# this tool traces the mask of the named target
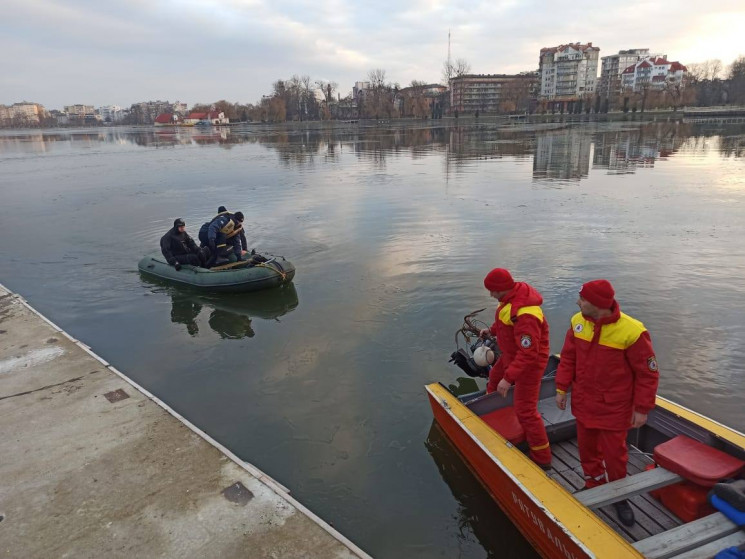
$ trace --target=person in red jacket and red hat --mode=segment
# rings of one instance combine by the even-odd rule
[[[577,421],[577,436],[580,459],[585,478],[585,489],[626,477],[628,456],[626,442],[628,429],[641,427],[646,421],[648,412],[654,408],[659,376],[658,367],[649,333],[641,322],[621,312],[612,285],[606,280],[600,279],[585,283],[579,293],[578,305],[581,311],[573,316],[566,336],[556,377],[556,403],[560,409],[566,409],[567,391],[572,390],[571,409]],[[623,525],[634,525],[634,513],[626,500],[613,504]]]
[[[489,272],[483,282],[491,296],[499,300],[493,325],[481,331],[482,338],[490,333],[495,336],[502,353],[490,370],[486,393],[496,392],[505,398],[511,385],[515,385],[513,401],[515,414],[525,433],[530,450],[529,454],[532,460],[545,469],[551,467],[551,453],[545,426],[537,408],[541,381],[549,356],[549,328],[540,306],[543,300],[539,292],[525,282],[515,282],[507,269],[497,268]]]

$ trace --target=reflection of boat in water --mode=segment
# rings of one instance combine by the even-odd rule
[[[202,291],[227,292],[247,292],[276,287],[290,283],[293,279],[295,274],[295,268],[293,264],[282,257],[275,257],[266,262],[250,266],[246,263],[236,263],[223,269],[208,269],[184,264],[178,271],[167,263],[161,252],[157,251],[147,255],[140,260],[138,267],[141,273],[185,286],[189,286]]]
[[[745,466],[745,435],[660,397],[643,427],[629,432],[628,477],[580,492],[584,484],[576,446],[575,421],[570,409],[559,411],[555,404],[554,378],[546,377],[542,381],[539,406],[552,445],[553,459],[551,471],[545,472],[524,454],[524,436],[512,410],[512,389],[506,399],[495,393],[487,395],[483,392],[457,397],[440,383],[427,385],[427,391],[435,419],[464,460],[501,508],[538,552],[546,558],[635,557],[711,557],[720,550],[745,543],[745,534],[727,517],[708,506],[707,494],[714,483],[740,476]],[[625,526],[617,518],[612,504],[629,499],[637,520],[633,526]]]
[[[514,526],[469,469],[437,423],[433,421],[426,440],[424,444],[436,465],[441,476],[451,491],[458,504],[458,523],[461,532],[470,529],[487,553],[488,557],[530,558],[537,556],[526,540],[514,536]]]
[[[198,317],[205,306],[210,312],[208,322],[211,329],[225,339],[239,339],[256,335],[251,323],[253,319],[275,320],[295,309],[299,305],[296,289],[292,283],[273,290],[257,293],[234,294],[228,297],[217,294],[204,294],[178,289],[160,279],[143,276],[144,280],[151,285],[160,287],[170,295],[172,300],[171,322],[185,325],[188,333],[193,336],[197,336],[199,332]]]

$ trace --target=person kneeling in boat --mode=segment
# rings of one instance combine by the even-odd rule
[[[231,255],[235,257],[232,261],[243,259],[240,253],[240,247],[236,243],[234,239],[227,237],[235,231],[236,221],[235,216],[226,210],[224,206],[220,206],[218,214],[210,221],[202,225],[199,232],[199,238],[202,245],[208,247],[210,252],[210,257],[206,264],[206,268],[217,266],[231,262]]]
[[[255,249],[248,251],[248,245],[243,226],[244,220],[244,214],[241,212],[235,212],[234,217],[235,226],[232,232],[226,235],[227,241],[226,243],[229,247],[232,246],[232,251],[228,250],[228,260],[232,262],[248,260],[251,265],[262,263],[268,261],[265,257],[256,253]]]
[[[244,228],[243,229],[244,215],[242,212],[236,212],[233,216],[235,226],[232,232],[226,235],[227,243],[232,249],[232,253],[229,249],[229,258],[231,262],[247,259],[248,249],[247,241]]]
[[[581,311],[573,316],[561,352],[561,358],[556,377],[556,403],[561,410],[566,409],[568,389],[572,389],[571,409],[576,419],[578,449],[587,489],[612,481],[626,477],[628,456],[626,440],[629,428],[639,428],[646,423],[648,413],[654,408],[659,376],[657,362],[649,333],[641,322],[621,312],[611,283],[603,279],[586,282],[580,290],[577,304]],[[633,511],[627,500],[613,503],[619,518],[625,526],[632,526],[635,521]]]
[[[196,266],[204,266],[204,257],[202,252],[191,237],[185,232],[185,222],[180,217],[174,221],[173,227],[161,238],[160,243],[162,253],[169,265],[174,266],[177,271],[181,269],[181,264],[186,264]]]
[[[530,450],[529,457],[545,470],[551,467],[551,452],[546,430],[541,416],[537,409],[541,382],[549,357],[549,327],[540,306],[543,300],[539,292],[525,282],[515,282],[507,269],[496,268],[489,272],[484,280],[484,285],[492,297],[499,300],[494,322],[491,327],[480,332],[482,339],[490,334],[495,336],[502,353],[490,370],[486,393],[496,392],[505,398],[511,385],[515,385],[513,403],[515,414],[524,431]]]

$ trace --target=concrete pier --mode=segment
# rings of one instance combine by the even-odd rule
[[[0,557],[39,558],[61,557],[90,558],[135,557],[368,558],[364,552],[291,497],[284,487],[231,453],[154,397],[35,311],[23,299],[0,286],[0,547]]]

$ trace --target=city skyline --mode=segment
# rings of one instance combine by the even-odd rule
[[[384,69],[388,81],[405,86],[413,80],[440,83],[451,31],[451,60],[466,59],[474,73],[512,73],[537,69],[540,48],[578,41],[599,46],[601,57],[629,48],[651,48],[687,65],[718,57],[726,67],[743,51],[738,33],[745,25],[745,10],[740,2],[722,0],[702,14],[690,0],[673,5],[633,1],[622,6],[608,2],[561,4],[494,2],[461,7],[450,2],[422,1],[405,6],[392,2],[352,5],[332,1],[314,4],[306,1],[267,3],[262,0],[194,0],[182,3],[128,0],[112,5],[81,0],[8,0],[3,11],[0,46],[6,55],[0,80],[0,105],[24,101],[41,103],[49,109],[77,103],[128,106],[139,101],[160,99],[197,104],[223,100],[253,104],[272,91],[272,83],[295,74],[337,83],[342,98],[374,68]]]

